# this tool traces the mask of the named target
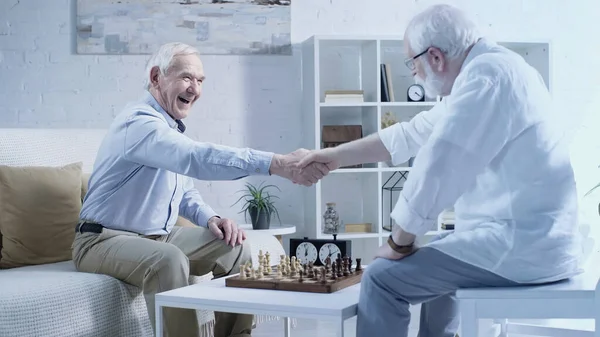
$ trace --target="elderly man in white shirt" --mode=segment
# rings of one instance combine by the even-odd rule
[[[442,95],[444,99],[429,111],[424,111],[408,122],[399,123],[362,139],[336,147],[315,151],[299,163],[301,167],[312,162],[326,163],[330,169],[350,165],[391,160],[397,165],[416,155],[413,167],[391,215],[397,224],[363,277],[358,313],[357,336],[387,336],[406,337],[410,319],[409,304],[422,303],[419,337],[450,337],[455,335],[459,324],[455,291],[464,287],[507,286],[558,281],[580,273],[578,262],[580,249],[577,227],[578,208],[575,183],[565,136],[554,111],[551,97],[540,75],[517,54],[480,36],[475,25],[458,9],[445,5],[435,5],[417,15],[409,24],[405,34],[406,62],[417,82],[422,83],[430,96]],[[414,246],[414,239],[435,227],[437,214],[453,205],[456,213],[456,230],[422,247]]]

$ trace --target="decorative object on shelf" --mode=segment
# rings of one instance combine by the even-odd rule
[[[423,87],[421,85],[417,84],[413,84],[408,87],[407,94],[407,100],[410,102],[424,102],[425,100],[425,91]]]
[[[452,209],[447,209],[443,210],[440,214],[441,229],[446,230],[454,230],[455,222],[455,217],[454,208],[450,208]]]
[[[404,170],[400,170],[393,173],[385,182],[382,187],[382,201],[385,191],[388,191],[389,195],[389,206],[390,214],[393,207],[393,196],[394,192],[401,191],[403,188],[403,186],[399,186],[402,181],[406,181],[409,171]],[[389,216],[389,225],[386,226],[385,222],[382,222],[382,227],[384,230],[391,231],[393,226],[391,216],[387,215]],[[382,204],[382,211],[383,209],[383,202]]]
[[[356,223],[354,224],[345,224],[344,227],[344,232],[349,233],[372,233],[372,223]]]
[[[325,103],[349,104],[352,103],[364,103],[364,90],[326,90],[325,93]]]
[[[324,125],[322,131],[322,136],[321,134],[323,148],[335,147],[342,144],[355,140],[362,138],[362,125]],[[340,168],[358,168],[362,167],[362,164],[357,165],[342,167]]]
[[[325,266],[327,258],[334,262],[338,257],[338,256],[342,258],[346,256],[350,257],[352,252],[352,240],[338,240],[336,234],[334,234],[332,239],[310,239],[307,237],[301,238],[291,238],[289,250],[291,256],[295,256],[300,263],[307,264],[311,263],[316,266]]]
[[[391,111],[387,111],[382,117],[381,124],[381,129],[384,129],[398,123],[398,121]]]
[[[391,68],[390,64],[383,63],[380,64],[381,90],[381,102],[394,102],[395,100],[392,77],[391,74]]]
[[[274,187],[280,191],[278,187],[274,185],[263,185],[264,182],[257,187],[249,183],[246,184],[246,190],[242,191],[247,193],[243,195],[233,204],[236,204],[245,198],[245,202],[243,208],[239,213],[245,213],[245,220],[250,214],[253,230],[269,229],[272,215],[276,214],[280,222],[278,211],[274,204],[273,198],[279,198],[271,194],[265,190],[270,187]]]
[[[323,215],[323,234],[335,234],[339,233],[340,223],[339,216],[336,209],[336,204],[332,202],[328,202],[330,203],[326,203],[327,208]]]

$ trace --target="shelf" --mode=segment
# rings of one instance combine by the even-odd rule
[[[412,72],[405,64],[404,62],[408,55],[404,49],[404,44],[402,40],[382,40],[380,43],[380,64],[385,64],[390,75],[391,81],[391,87],[393,94],[390,102],[384,102],[388,104],[401,103],[415,104],[412,102],[407,102],[407,91],[410,85],[415,84]],[[426,98],[426,101],[418,103],[434,105],[437,100],[436,98]]]
[[[376,107],[380,106],[384,108],[387,107],[432,107],[439,102],[435,101],[433,102],[361,102],[341,102],[337,103],[327,102],[320,102],[319,105],[321,108],[336,107]]]
[[[318,45],[318,58],[319,72],[318,76],[319,82],[319,102],[325,102],[325,92],[329,90],[363,90],[363,100],[366,102],[378,102],[377,89],[377,71],[378,67],[377,60],[377,40],[352,40],[336,39],[334,40],[315,40]]]
[[[363,137],[381,130],[384,117],[389,113],[399,122],[408,121],[423,111],[429,110],[440,102],[440,98],[428,98],[423,102],[407,102],[407,88],[415,82],[412,72],[404,63],[407,56],[402,36],[354,35],[316,35],[302,42],[302,120],[303,124],[302,147],[317,150],[323,146],[321,137],[323,125],[362,125]],[[344,233],[342,228],[337,238],[353,240],[353,255],[366,257],[373,255],[375,249],[384,242],[389,233],[381,225],[389,225],[391,212],[403,187],[403,182],[399,182],[394,189],[382,189],[390,176],[404,174],[407,178],[411,173],[412,160],[394,167],[385,162],[365,165],[359,168],[341,168],[333,171],[317,183],[314,188],[304,189],[304,227],[298,230],[305,236],[313,238],[332,238],[332,235],[322,234],[321,227],[322,216],[325,211],[327,202],[335,202],[343,224],[372,222],[372,233]],[[547,41],[506,41],[498,43],[519,54],[540,73],[552,93],[551,72],[551,44]],[[381,64],[389,65],[389,76],[392,82],[394,101],[381,102]],[[363,99],[326,101],[324,97],[327,90],[363,90]],[[429,236],[444,232],[432,230],[424,236]]]
[[[358,103],[348,102],[333,103],[329,102],[321,102],[320,101],[319,106],[323,108],[332,107],[377,107],[379,103],[373,102],[365,102],[361,103],[357,102]]]
[[[336,204],[336,210],[339,216],[341,225],[340,232],[346,224],[371,223],[371,231],[376,237],[379,230],[378,200],[379,194],[377,171],[368,173],[329,174],[320,181],[321,198],[321,214],[318,220],[318,233],[322,233],[322,214],[325,212],[327,203],[332,202]],[[357,233],[350,233],[353,235]]]
[[[425,102],[382,102],[378,104],[383,108],[392,107],[432,107],[439,102],[435,101],[427,101]]]
[[[382,235],[379,233],[340,233],[335,237],[338,239],[352,239],[371,238],[378,238]],[[321,239],[326,238],[328,239],[333,237],[333,235],[331,234],[326,234],[320,233],[317,238]]]

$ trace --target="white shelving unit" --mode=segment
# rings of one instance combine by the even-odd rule
[[[428,100],[424,102],[408,102],[406,92],[409,85],[414,83],[411,73],[404,63],[405,57],[402,37],[370,36],[313,36],[302,43],[302,102],[304,147],[310,149],[322,148],[321,133],[323,125],[362,125],[363,137],[381,130],[382,115],[390,111],[398,121],[407,121],[422,111],[432,108],[439,100]],[[399,192],[382,191],[382,186],[391,175],[398,171],[410,174],[408,164],[398,167],[389,167],[384,163],[374,163],[358,168],[339,169],[332,172],[313,187],[305,190],[305,236],[312,238],[332,238],[327,234],[322,234],[322,218],[327,202],[335,202],[342,223],[372,223],[372,230],[368,233],[339,233],[337,239],[353,239],[353,250],[368,249],[352,253],[369,257],[390,233],[381,227],[390,223],[390,196],[394,205]],[[550,43],[546,41],[516,41],[500,43],[517,52],[539,71],[550,89],[551,69]],[[326,103],[324,97],[325,90],[364,90],[364,103]],[[395,102],[381,102],[381,87],[380,66],[383,62],[389,66],[393,84]]]

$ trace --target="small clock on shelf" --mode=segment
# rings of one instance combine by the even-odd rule
[[[421,85],[417,84],[413,84],[408,87],[407,94],[407,98],[408,102],[424,102],[425,100],[425,91],[423,87]]]
[[[324,265],[328,256],[333,262],[338,256],[339,253],[341,257],[347,256],[351,256],[351,240],[338,240],[335,234],[333,239],[310,239],[307,237],[301,238],[294,238],[290,239],[290,255],[295,257],[303,264],[313,263],[313,265],[320,266]]]

